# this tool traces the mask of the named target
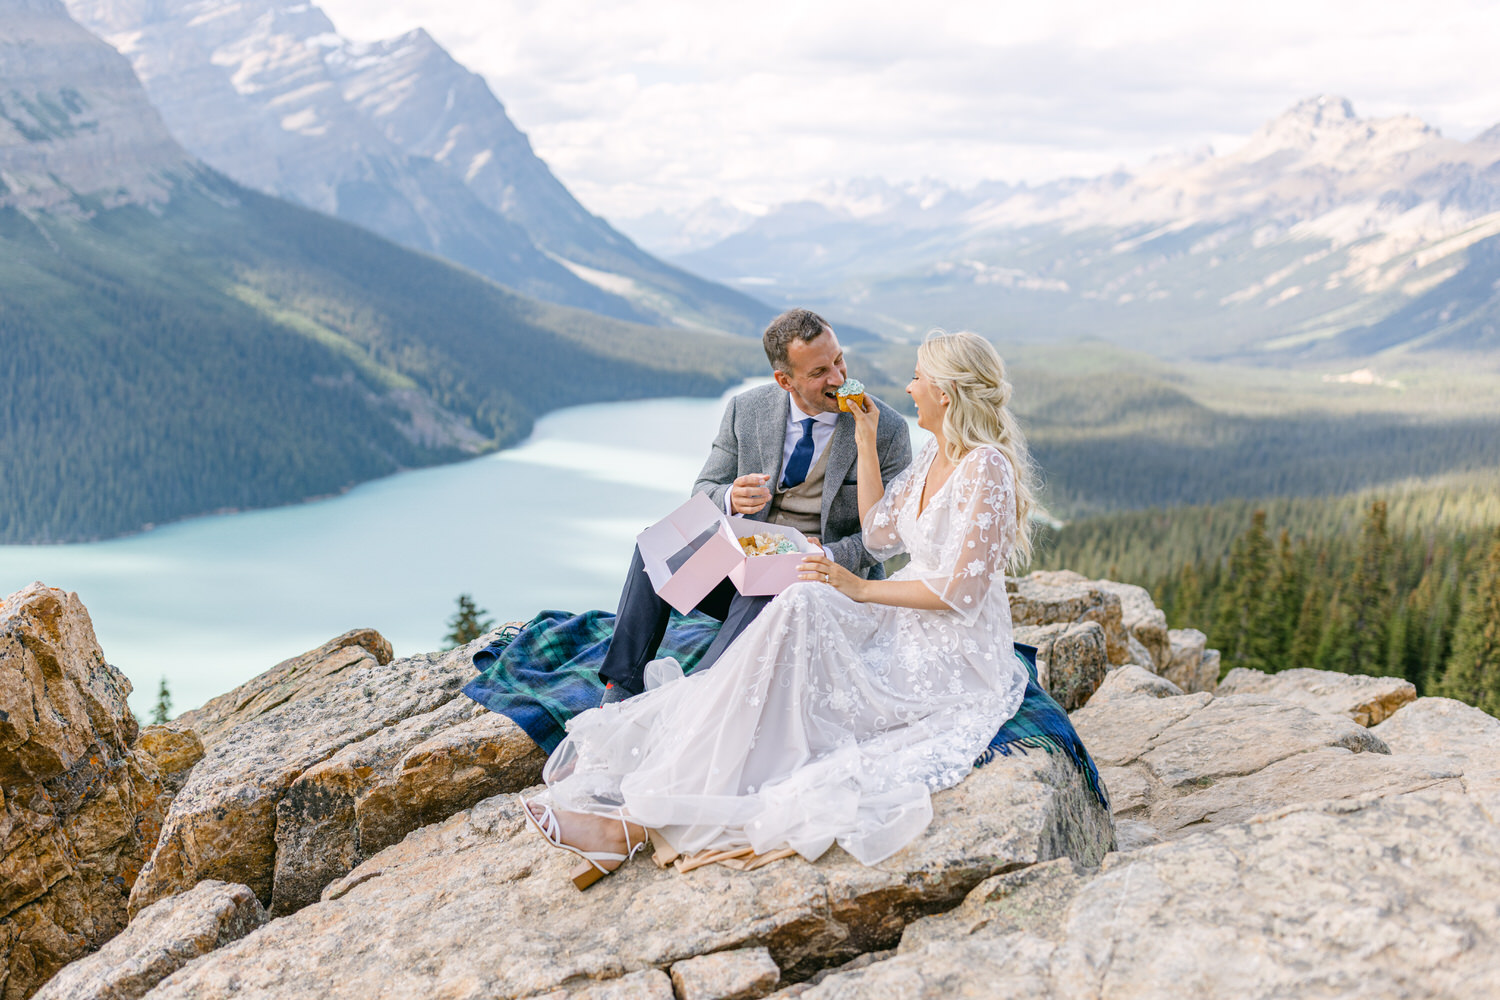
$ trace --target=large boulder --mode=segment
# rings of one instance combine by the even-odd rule
[[[1145,651],[1147,659],[1134,655],[1130,661],[1156,672],[1161,672],[1169,663],[1173,654],[1165,614],[1155,606],[1149,592],[1142,586],[1101,579],[1086,582],[1119,597],[1121,608],[1121,623],[1129,638]]]
[[[1037,647],[1038,683],[1065,709],[1070,711],[1085,704],[1104,680],[1109,668],[1104,632],[1097,622],[1087,621],[1040,626],[1021,626],[1014,629],[1014,640]]]
[[[436,710],[413,717],[348,746],[300,774],[277,805],[272,902],[278,917],[316,901],[325,886],[416,828],[444,819],[492,794],[528,787],[538,781],[546,755],[509,719],[459,697]]]
[[[1217,650],[1208,649],[1206,636],[1195,628],[1169,631],[1170,654],[1167,663],[1159,672],[1187,692],[1216,691],[1221,667],[1220,655]]]
[[[1036,752],[992,761],[957,787],[934,796],[934,821],[916,841],[882,864],[866,868],[836,847],[812,864],[795,857],[745,873],[710,864],[685,874],[657,869],[642,856],[583,895],[565,877],[576,859],[549,847],[530,830],[514,797],[497,795],[448,820],[411,833],[326,889],[324,899],[192,964],[159,986],[151,998],[319,1000],[438,995],[454,1000],[533,995],[674,964],[698,955],[762,946],[790,980],[894,944],[909,921],[952,906],[980,881],[998,872],[1066,855],[1093,866],[1113,844],[1111,823],[1070,762],[1063,756]]]
[[[180,721],[203,726],[208,750],[174,800],[155,850],[129,898],[132,913],[208,878],[247,884],[268,907],[279,878],[285,888],[288,911],[316,897],[323,884],[414,827],[439,819],[501,789],[520,789],[534,782],[542,761],[533,744],[503,717],[475,721],[475,708],[459,691],[473,675],[471,647],[391,661],[388,643],[370,630],[355,631],[281,665]],[[443,730],[466,724],[468,728],[443,743]],[[278,870],[278,844],[288,848],[288,862]]]
[[[267,917],[253,892],[246,886],[206,880],[189,891],[159,901],[137,915],[127,928],[92,955],[74,962],[48,982],[34,1000],[136,1000],[189,961],[250,933],[264,923]]]
[[[1111,670],[1086,704],[1097,707],[1109,701],[1143,696],[1161,698],[1182,696],[1185,692],[1166,677],[1151,673],[1146,668],[1130,664]]]
[[[77,596],[36,583],[0,601],[0,855],[0,994],[8,1000],[27,997],[64,965],[103,943],[125,926],[127,897],[160,829],[162,786],[154,759],[131,749],[138,727],[126,703],[131,683],[105,661],[87,612]]]
[[[1358,724],[1369,727],[1382,722],[1400,708],[1416,699],[1416,689],[1409,681],[1394,677],[1376,677],[1302,668],[1273,673],[1244,668],[1230,670],[1218,684],[1218,694],[1253,694],[1268,695],[1306,707],[1314,711],[1347,716]]]
[[[368,666],[371,660],[380,665],[390,664],[394,653],[389,642],[375,629],[353,629],[314,649],[279,663],[229,692],[212,699],[198,708],[182,713],[172,721],[175,726],[195,730],[204,746],[212,746],[224,734],[244,723],[253,721],[289,703],[323,694],[342,683],[347,671]]]
[[[1114,855],[1097,876],[1063,861],[995,877],[976,888],[958,909],[908,926],[896,957],[835,975],[801,994],[802,1000],[915,1000],[960,997],[1044,997],[1062,1000],[1127,997],[1137,1000],[1277,1000],[1288,997],[1488,1000],[1500,994],[1500,913],[1490,888],[1500,883],[1500,829],[1470,799],[1454,791],[1430,790],[1406,795],[1300,805],[1124,855]]]
[[[1096,622],[1103,631],[1108,662],[1113,665],[1121,665],[1130,661],[1128,634],[1123,624],[1121,600],[1113,591],[1099,586],[1070,571],[1040,572],[1006,580],[1014,626],[1064,624],[1078,622]],[[1153,664],[1140,664],[1149,668]]]

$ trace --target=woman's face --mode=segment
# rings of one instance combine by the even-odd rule
[[[906,389],[916,405],[918,414],[918,426],[934,434],[940,434],[943,421],[948,405],[948,397],[924,374],[919,363],[915,367],[913,376]]]

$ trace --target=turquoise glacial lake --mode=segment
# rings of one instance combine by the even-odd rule
[[[565,408],[539,420],[532,436],[520,446],[463,463],[402,473],[361,485],[338,497],[273,509],[197,518],[111,541],[63,546],[0,546],[0,595],[37,580],[78,594],[90,612],[105,657],[133,681],[132,707],[145,718],[162,678],[167,679],[176,711],[193,707],[286,659],[354,627],[374,627],[387,636],[399,657],[438,649],[459,593],[468,593],[496,621],[528,618],[541,609],[614,609],[636,534],[686,498],[718,427],[727,396],[720,399],[663,399]],[[926,435],[913,427],[913,443]]]

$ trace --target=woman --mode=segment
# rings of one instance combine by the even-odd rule
[[[888,580],[864,580],[823,556],[809,556],[800,566],[800,580],[772,601],[711,670],[576,717],[543,771],[548,790],[527,805],[527,816],[551,842],[588,860],[574,878],[580,889],[614,868],[645,841],[645,828],[680,853],[750,847],[759,854],[788,846],[812,861],[835,841],[866,865],[886,859],[921,833],[931,820],[930,793],[960,782],[981,750],[1021,703],[1028,675],[1015,656],[1004,571],[1030,558],[1027,518],[1033,498],[1025,443],[1006,405],[1011,392],[1000,357],[989,342],[973,334],[933,334],[921,347],[908,391],[917,407],[918,423],[935,437],[913,463],[883,491],[876,449],[877,410],[851,407],[856,425],[858,493],[865,545],[880,560],[907,551],[911,562]]]

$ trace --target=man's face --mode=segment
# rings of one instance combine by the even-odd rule
[[[836,391],[845,381],[846,367],[841,347],[832,331],[826,330],[811,341],[794,340],[787,348],[789,372],[777,371],[773,373],[777,384],[792,394],[797,405],[806,413],[839,412]]]

